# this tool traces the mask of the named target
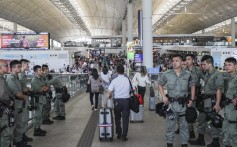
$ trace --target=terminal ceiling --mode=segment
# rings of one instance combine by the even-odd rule
[[[78,38],[97,36],[104,36],[121,35],[122,25],[122,20],[126,18],[127,12],[126,7],[130,0],[0,0],[0,18],[15,22],[36,32],[50,32],[52,38],[60,42],[71,40]],[[153,34],[190,34],[237,16],[237,0],[153,0],[152,16],[153,22]],[[137,34],[137,11],[142,9],[142,0],[132,0],[133,6],[133,14],[134,34]],[[213,33],[220,36],[230,35],[229,23],[228,25],[215,29]],[[0,29],[1,27],[1,20],[0,22]]]

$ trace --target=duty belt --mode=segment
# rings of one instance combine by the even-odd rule
[[[186,101],[189,99],[186,97],[182,97],[172,98],[168,96],[168,100],[172,103],[173,102],[177,102],[181,105],[182,105],[183,108],[184,106],[186,103]]]
[[[216,96],[214,95],[207,95],[203,94],[201,95],[203,99],[208,99]]]
[[[237,124],[237,121],[229,121],[230,124]]]
[[[187,99],[184,97],[180,97],[174,98],[168,97],[168,100],[171,102],[178,102],[183,99]]]

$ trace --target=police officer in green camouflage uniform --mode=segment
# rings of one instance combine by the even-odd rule
[[[200,86],[200,78],[202,77],[202,73],[200,69],[199,68],[199,67],[194,66],[194,62],[195,58],[193,54],[187,54],[185,57],[185,67],[182,65],[184,70],[186,70],[190,72],[195,83],[196,91],[195,95],[198,95]],[[190,139],[193,138],[195,138],[194,127],[192,123],[189,123],[191,124],[187,124],[189,125],[189,129]],[[177,134],[179,134],[179,128],[174,132]],[[191,106],[195,107],[195,103]],[[196,99],[196,96],[195,97]]]
[[[195,98],[198,98],[196,97],[200,91],[199,89],[200,87],[200,79],[201,79],[203,75],[199,67],[194,66],[194,60],[195,58],[193,54],[187,54],[186,57],[186,63],[187,67],[186,70],[190,72],[194,81],[195,81],[195,85],[196,89],[195,96],[196,94]],[[192,122],[191,124],[190,122],[189,127],[190,138],[195,138],[194,128]],[[195,107],[195,104],[192,106]]]
[[[14,142],[16,145],[16,147],[31,147],[31,145],[27,145],[25,141],[24,143],[22,140],[23,136],[23,119],[22,121],[23,113],[23,108],[26,107],[25,104],[25,100],[28,98],[27,95],[24,95],[23,90],[21,86],[21,84],[19,80],[18,75],[21,71],[21,65],[19,61],[18,60],[14,60],[10,62],[10,66],[11,72],[9,76],[7,77],[6,82],[9,88],[9,94],[14,100],[14,116],[15,126],[13,134],[14,133],[13,138],[14,136]]]
[[[174,117],[170,118],[167,113],[167,124],[166,137],[167,147],[173,147],[174,135],[174,130],[176,122],[178,119],[180,126],[180,138],[182,146],[183,147],[187,147],[187,145],[189,138],[188,124],[185,118],[186,105],[186,101],[188,104],[186,106],[191,107],[194,100],[195,94],[195,84],[190,73],[186,71],[181,69],[182,56],[180,55],[175,55],[172,57],[172,61],[173,69],[168,71],[163,74],[162,75],[158,82],[158,87],[160,92],[163,99],[164,104],[169,104],[169,106],[173,112]],[[164,93],[164,86],[167,85],[168,94],[168,98]],[[191,87],[191,98],[188,98],[188,94],[189,86]]]
[[[225,60],[225,69],[229,75],[228,83],[228,87],[225,97],[226,95],[226,99],[224,111],[224,119],[222,127],[223,137],[223,144],[227,147],[237,147],[237,104],[236,106],[237,98],[237,74],[236,70],[237,62],[235,58],[234,57],[230,57]]]
[[[50,125],[54,122],[51,120],[50,119],[51,103],[52,95],[52,91],[49,89],[46,99],[46,103],[43,108],[43,120],[42,124],[49,125]],[[45,80],[45,81],[49,87],[50,88],[48,77],[49,70],[48,65],[44,64],[45,65],[42,65],[43,76]]]
[[[36,108],[35,113],[33,118],[34,136],[44,136],[46,135],[46,131],[41,129],[42,119],[43,106],[46,104],[46,100],[47,92],[49,89],[49,88],[42,75],[42,71],[41,66],[37,65],[33,67],[33,68],[35,75],[32,79],[31,82],[31,86],[32,90],[36,91],[37,93],[34,98],[36,103],[35,104]]]
[[[62,97],[63,85],[62,80],[58,77],[53,78],[52,75],[48,74],[48,79],[49,79],[48,83],[53,86],[55,90],[55,94],[54,109],[56,116],[52,119],[59,120],[65,120],[65,105],[63,101],[62,102]]]
[[[205,112],[209,112],[214,111],[219,112],[221,108],[220,107],[220,102],[224,83],[223,76],[219,71],[214,69],[213,65],[214,61],[213,62],[213,57],[209,55],[206,55],[202,57],[201,62],[203,70],[206,71],[205,75],[203,76],[204,84],[201,89],[202,95],[203,93],[202,97],[204,100],[204,110]],[[199,114],[198,121],[198,129],[199,135],[197,140],[190,140],[190,144],[193,145],[198,145],[205,146],[205,144],[204,135],[207,124],[206,118],[206,114],[202,112]],[[219,140],[219,131],[216,127],[215,129],[210,123],[211,129],[211,135],[213,139],[212,143],[207,145],[207,147],[220,147]]]
[[[5,81],[4,74],[6,74],[8,71],[8,66],[7,62],[1,59],[0,60],[0,147],[9,147],[12,141],[13,135],[13,127],[11,127],[9,126],[9,122],[8,117],[9,117],[5,110],[6,108],[7,107],[12,107],[14,102],[9,98],[8,88]]]
[[[24,92],[27,93],[31,91],[31,89],[27,87],[26,83],[27,81],[26,74],[25,72],[29,70],[29,61],[25,59],[21,59],[20,62],[22,67],[21,68],[21,73],[18,74],[21,85]],[[23,133],[22,131],[23,135],[23,141],[28,142],[26,141],[30,142],[33,141],[33,138],[30,138],[24,134],[27,132],[27,128],[29,119],[29,112],[28,108],[29,104],[29,96],[25,101],[25,107],[23,109],[23,113],[22,111],[23,119],[22,117],[23,122],[22,127]]]

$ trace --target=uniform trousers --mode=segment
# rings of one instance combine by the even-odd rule
[[[180,133],[178,134],[180,134],[180,138],[181,144],[187,144],[189,139],[189,133],[188,126],[185,116],[182,116],[186,113],[184,112],[173,112],[175,116],[175,119],[171,120],[167,117],[167,121],[166,138],[166,142],[172,144],[173,144],[174,140],[174,132],[176,124],[177,120],[179,124]]]
[[[25,108],[21,109],[23,110],[22,115],[22,133],[26,133],[28,125],[29,117],[29,112],[28,107],[30,102],[29,101],[29,97],[28,99],[27,97],[26,102]]]
[[[116,130],[116,134],[123,135],[121,136],[126,137],[128,132],[129,120],[130,111],[129,104],[130,99],[129,98],[125,99],[116,99],[115,97],[114,104],[114,110],[115,120]],[[123,123],[123,127],[121,127],[121,118],[122,116]]]
[[[36,108],[35,113],[33,119],[33,123],[34,129],[36,129],[40,128],[40,127],[42,123],[42,113],[44,104],[40,103],[36,103],[35,106],[36,104]]]
[[[224,119],[222,127],[223,137],[223,144],[227,146],[237,147],[237,111],[235,108],[237,106],[235,106],[231,104],[230,104],[226,106],[225,105],[224,112]],[[236,123],[229,123],[229,121],[235,121]]]
[[[198,130],[199,134],[200,134],[204,135],[206,130],[207,123],[206,118],[206,114],[202,112],[202,113],[199,114],[198,119]],[[213,124],[210,124],[211,130],[211,134],[212,138],[219,138],[219,129],[216,128],[211,125]],[[211,112],[212,110],[212,108],[210,107],[205,107],[204,110],[206,112]]]
[[[14,113],[14,124],[15,122],[14,126],[14,130],[13,132],[14,136],[14,140],[15,142],[19,142],[22,141],[23,133],[23,119],[22,121],[23,113],[22,114],[23,110],[22,108],[15,108]]]
[[[0,117],[0,130],[1,128],[0,135],[0,147],[9,147],[13,139],[13,127],[9,127],[9,123],[8,116],[6,113],[3,113],[2,117]]]
[[[46,103],[43,108],[43,121],[49,119],[50,118],[51,104],[51,98],[49,97],[46,98]]]
[[[58,93],[56,93],[56,98],[54,104],[54,110],[56,115],[59,116],[65,116],[66,115],[65,110],[65,105],[62,100],[62,94]]]

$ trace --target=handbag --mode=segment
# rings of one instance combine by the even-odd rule
[[[104,89],[102,85],[100,85],[99,88],[99,93],[102,94],[104,93]]]
[[[87,86],[86,93],[92,92],[91,91],[91,84],[87,84]]]
[[[129,105],[130,109],[136,113],[140,112],[139,111],[139,100],[137,96],[135,95],[131,82],[129,78],[128,78],[130,85],[132,93],[130,98]]]
[[[87,84],[87,86],[86,93],[90,93],[91,91],[91,81],[90,79],[90,84]]]

